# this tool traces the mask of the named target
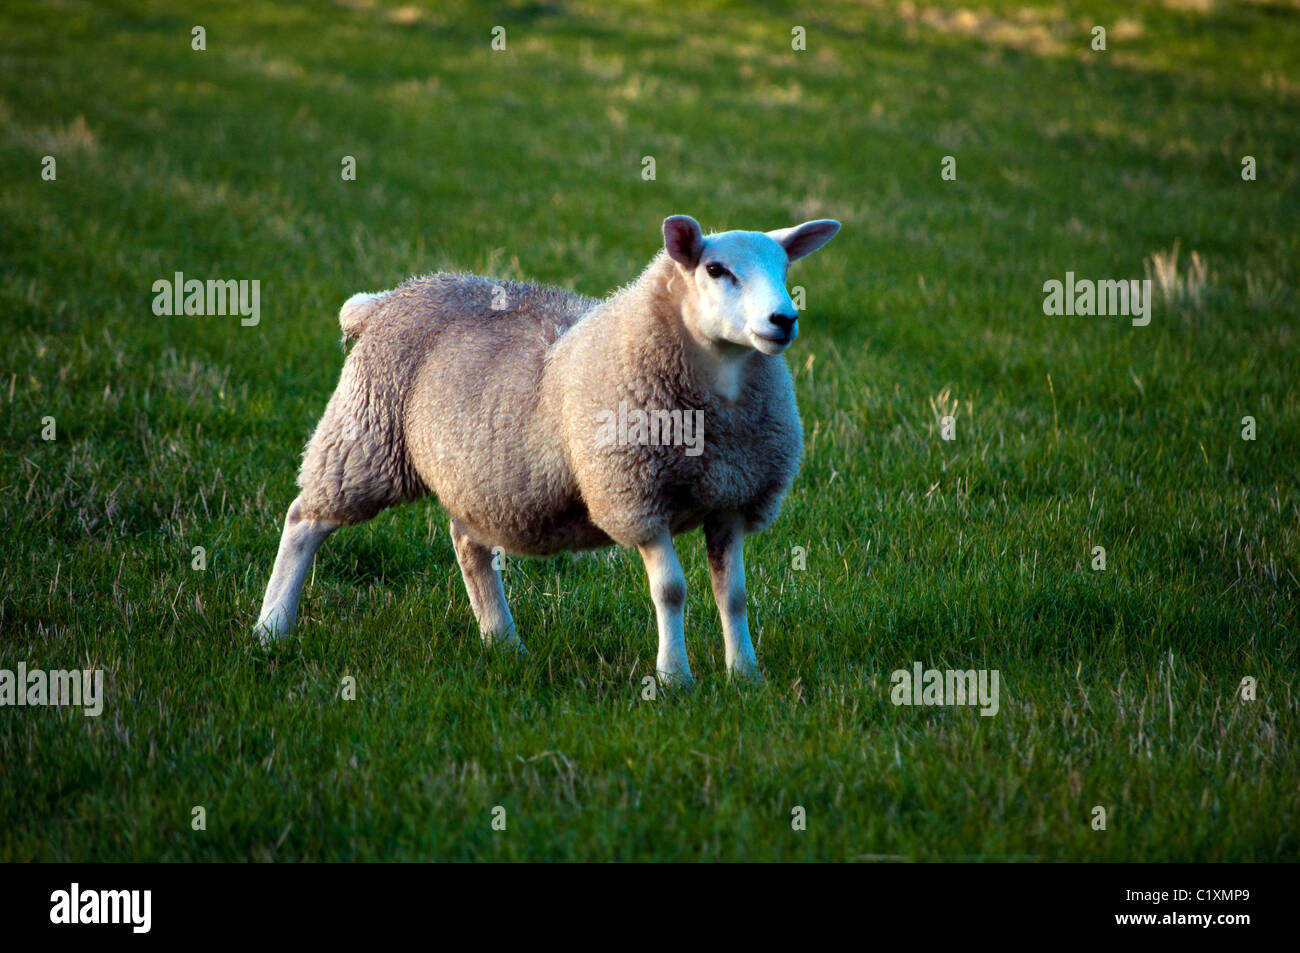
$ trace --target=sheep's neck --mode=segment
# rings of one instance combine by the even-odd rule
[[[700,381],[711,391],[727,403],[734,404],[739,400],[755,352],[748,348],[723,342],[701,341],[692,334],[679,317],[678,330],[683,343],[686,358]]]
[[[659,342],[651,348],[664,359],[679,362],[703,394],[711,394],[728,403],[736,403],[740,398],[754,361],[763,356],[750,348],[729,343],[701,339],[691,331],[683,314],[684,289],[673,262],[662,251],[649,265],[638,280],[620,292],[603,306],[618,315],[627,330],[625,340],[643,348],[645,341]]]

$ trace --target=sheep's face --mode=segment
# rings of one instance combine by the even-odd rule
[[[683,317],[693,335],[716,344],[728,344],[755,349],[770,356],[782,353],[798,336],[798,313],[785,287],[789,263],[823,246],[838,231],[839,223],[823,220],[773,232],[731,231],[703,236],[696,221],[686,216],[674,216],[665,222],[665,246],[670,256],[681,265],[690,283],[683,307]]]

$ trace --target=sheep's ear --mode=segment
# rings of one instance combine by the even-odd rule
[[[663,222],[664,245],[669,257],[693,270],[698,263],[703,250],[703,238],[700,226],[696,220],[687,215],[673,215]]]
[[[785,248],[788,258],[791,262],[815,252],[828,242],[840,230],[840,222],[832,220],[814,220],[789,228],[766,233]]]

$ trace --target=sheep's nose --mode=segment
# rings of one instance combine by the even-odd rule
[[[789,335],[797,319],[797,315],[789,315],[778,313],[772,313],[769,318],[770,322],[785,334]]]

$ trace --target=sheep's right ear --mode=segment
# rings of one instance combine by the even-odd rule
[[[689,269],[693,269],[697,266],[703,250],[703,238],[700,226],[696,220],[686,215],[673,215],[663,222],[664,246],[669,256]]]
[[[791,262],[815,252],[828,242],[840,230],[840,222],[833,220],[814,220],[789,228],[766,233],[784,247]]]

